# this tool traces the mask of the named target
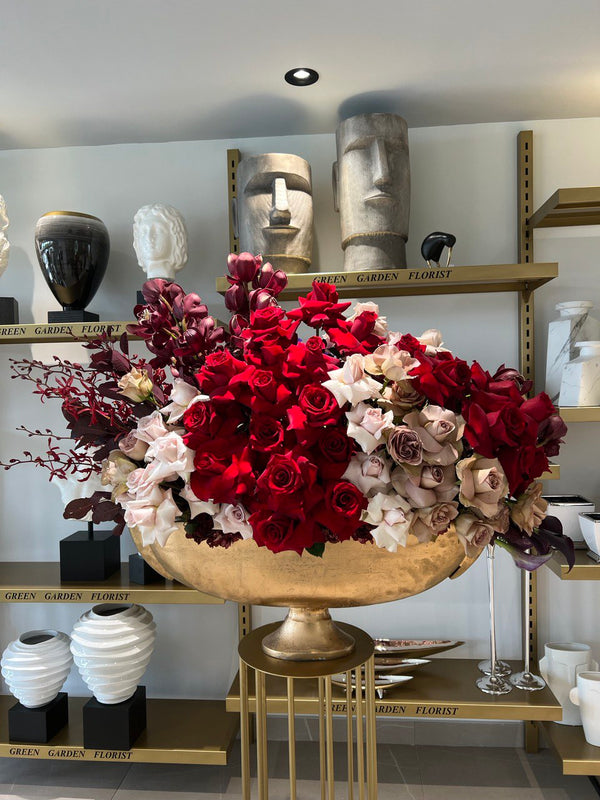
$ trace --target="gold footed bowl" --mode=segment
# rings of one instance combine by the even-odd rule
[[[227,600],[256,605],[289,607],[288,616],[278,629],[263,640],[263,650],[273,657],[291,660],[322,660],[341,657],[352,652],[355,642],[332,621],[328,609],[332,607],[344,608],[382,603],[415,595],[435,586],[447,577],[456,578],[470,567],[477,557],[467,557],[453,527],[430,543],[420,543],[411,535],[406,546],[392,553],[371,543],[364,544],[353,540],[326,545],[322,558],[291,552],[274,553],[250,539],[237,541],[228,548],[214,547],[187,538],[181,525],[162,548],[158,543],[143,547],[140,533],[134,528],[131,532],[137,548],[146,561],[157,571],[186,585]]]

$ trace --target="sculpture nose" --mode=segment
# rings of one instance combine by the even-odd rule
[[[385,142],[379,139],[375,139],[372,146],[373,152],[373,180],[374,186],[381,190],[385,190],[390,188],[391,182],[387,151],[386,152]]]
[[[284,178],[276,178],[273,183],[272,194],[272,205],[270,213],[270,225],[289,225],[291,220],[291,213],[288,200],[286,182]]]

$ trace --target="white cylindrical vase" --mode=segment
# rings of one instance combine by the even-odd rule
[[[52,630],[36,630],[21,634],[19,638],[10,643],[4,651],[1,660],[1,672],[11,693],[27,708],[36,708],[46,705],[56,698],[70,671],[73,661],[70,649],[70,638],[64,633]]]
[[[71,652],[82,678],[97,700],[105,704],[114,704],[126,701],[133,695],[147,667],[154,648],[156,626],[150,613],[140,605],[112,604],[101,604],[84,613],[76,623],[72,632]]]

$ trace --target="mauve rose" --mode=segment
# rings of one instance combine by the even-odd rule
[[[510,526],[510,510],[504,501],[500,503],[498,513],[493,517],[487,518],[486,522],[492,526],[495,532],[502,534],[507,532]]]
[[[252,527],[248,520],[249,515],[244,506],[240,504],[224,504],[214,518],[214,525],[215,529],[219,529],[226,533],[240,533],[243,539],[247,539],[252,538]]]
[[[431,540],[433,536],[441,534],[447,531],[451,523],[458,515],[458,503],[454,502],[441,503],[431,507],[421,508],[416,510],[412,523],[410,532],[421,542],[426,542]]]
[[[387,449],[390,455],[396,463],[400,464],[405,463],[413,465],[418,465],[422,463],[423,457],[423,445],[417,433],[405,425],[401,425],[394,428],[388,436],[387,445]]]
[[[395,490],[403,497],[408,498],[414,508],[423,508],[440,503],[452,501],[458,492],[458,487],[456,483],[456,471],[453,465],[443,467],[435,465],[422,465],[414,467],[410,466],[404,467],[397,467],[391,475],[392,484]]]
[[[383,456],[377,454],[355,453],[342,477],[356,485],[365,496],[369,497],[376,493],[386,492],[390,483],[390,469],[389,464]]]
[[[423,404],[425,400],[424,396],[414,389],[411,381],[407,380],[392,383],[382,391],[382,399],[378,401],[381,406],[394,412],[394,416],[402,416],[405,412]]]
[[[462,444],[460,440],[463,436],[465,424],[463,418],[451,411],[435,405],[429,405],[420,411],[416,410],[405,415],[403,423],[415,432],[422,444],[423,452],[423,459],[426,463],[446,466],[455,463],[462,453]]]
[[[137,438],[135,431],[131,431],[125,436],[119,440],[118,444],[121,451],[124,455],[135,461],[142,461],[149,445],[145,442]]]
[[[546,516],[548,502],[541,496],[543,489],[542,484],[538,482],[534,482],[529,486],[512,507],[510,512],[510,516],[513,522],[522,530],[531,535],[534,529],[539,526]]]
[[[494,531],[491,525],[484,522],[472,514],[468,513],[462,513],[454,522],[457,535],[465,550],[466,555],[472,558],[477,556],[483,547],[490,543],[493,537]]]
[[[168,432],[166,427],[163,421],[162,416],[160,411],[154,411],[153,413],[139,420],[136,432],[137,438],[150,444],[156,439],[164,435]]]
[[[475,455],[458,462],[456,466],[457,473],[460,483],[459,501],[464,505],[476,508],[489,518],[497,516],[500,500],[508,493],[508,482],[499,461],[495,459],[488,459]]]

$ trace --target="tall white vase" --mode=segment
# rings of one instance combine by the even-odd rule
[[[9,644],[2,654],[1,663],[1,672],[11,693],[27,708],[38,708],[54,700],[62,687],[70,671],[73,661],[69,646],[71,639],[64,633],[52,630],[38,630],[24,633]]]
[[[547,349],[545,390],[554,402],[558,404],[562,377],[564,367],[577,356],[576,342],[594,340],[600,338],[600,322],[589,314],[594,305],[588,301],[569,301],[556,304],[556,309],[559,313],[559,319],[549,322]]]
[[[154,648],[156,626],[150,613],[140,605],[101,604],[84,613],[76,623],[72,632],[71,652],[82,678],[99,703],[112,704],[123,702],[132,696],[147,667]]]

